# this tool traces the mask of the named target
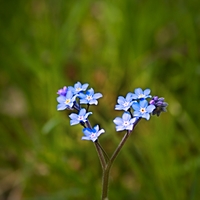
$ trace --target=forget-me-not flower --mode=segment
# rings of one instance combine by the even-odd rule
[[[89,85],[88,83],[82,84],[80,82],[76,82],[78,83],[74,84],[74,87],[70,86],[67,88],[70,90],[75,94],[77,94],[86,90]]]
[[[73,95],[72,91],[68,90],[70,91],[67,91],[66,96],[60,95],[61,96],[57,97],[57,100],[59,104],[57,106],[57,110],[72,109],[74,102],[76,98],[76,95]]]
[[[93,140],[91,141],[95,142],[101,134],[105,132],[105,131],[104,129],[100,129],[99,131],[99,126],[97,125],[95,126],[93,126],[95,127],[91,129],[89,128],[85,128],[84,127],[83,132],[85,136],[82,137],[82,140]]]
[[[149,89],[145,89],[144,92],[141,88],[137,88],[133,91],[136,92],[132,94],[132,98],[135,99],[144,99],[149,98],[152,96],[150,94],[151,90]]]
[[[86,122],[89,115],[93,113],[91,112],[86,113],[86,108],[85,110],[84,108],[80,110],[79,113],[80,114],[71,113],[69,116],[71,120],[70,121],[70,125],[75,125],[80,123],[81,122]]]
[[[130,108],[133,103],[132,99],[133,99],[132,97],[132,93],[128,93],[126,96],[126,98],[122,97],[124,96],[119,96],[117,101],[118,105],[115,106],[115,110],[122,110],[126,111]]]
[[[148,101],[146,100],[140,100],[140,102],[134,103],[132,105],[132,109],[133,107],[134,111],[133,115],[136,117],[141,117],[147,119],[148,121],[150,117],[150,113],[152,113],[152,112],[155,108],[155,106],[153,105],[148,105]]]
[[[100,93],[94,93],[94,91],[92,88],[90,89],[85,93],[87,94],[80,93],[79,96],[81,105],[82,104],[88,104],[92,105],[93,104],[97,105],[98,103],[97,99],[101,98],[103,95]]]
[[[116,125],[116,131],[128,130],[132,130],[133,128],[133,126],[135,122],[137,119],[136,117],[132,118],[131,119],[131,115],[127,112],[123,112],[125,113],[122,116],[122,118],[118,117],[116,117],[113,121]]]

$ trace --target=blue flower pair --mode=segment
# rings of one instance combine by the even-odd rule
[[[70,119],[70,125],[80,124],[84,127],[83,130],[84,136],[81,138],[84,140],[91,140],[95,142],[101,134],[105,132],[104,129],[99,129],[99,125],[92,127],[88,120],[88,116],[92,114],[92,112],[88,112],[89,106],[98,104],[98,99],[104,96],[100,93],[94,93],[94,90],[92,88],[87,91],[88,83],[82,84],[78,82],[73,86],[64,87],[57,92],[58,95],[57,100],[58,101],[57,110],[63,110],[67,109],[72,110],[77,110],[79,114],[75,113],[72,113],[69,115]],[[166,112],[166,108],[168,104],[164,102],[164,98],[159,98],[155,95],[148,103],[147,99],[152,97],[150,94],[150,89],[145,89],[144,91],[140,88],[134,89],[134,93],[129,92],[126,96],[127,97],[119,96],[116,103],[118,103],[115,107],[116,110],[123,110],[124,112],[121,118],[117,116],[113,121],[116,126],[116,131],[121,131],[125,130],[132,131],[135,125],[139,119],[144,118],[149,121],[151,114],[157,114],[158,117],[161,112]],[[88,108],[82,108],[81,105],[86,104]]]

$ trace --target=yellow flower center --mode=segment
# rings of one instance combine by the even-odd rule
[[[65,103],[68,104],[70,103],[70,99],[66,99]]]
[[[79,88],[76,88],[76,91],[80,91],[81,90],[80,86]]]

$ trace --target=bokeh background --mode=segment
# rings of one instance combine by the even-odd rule
[[[110,199],[151,200],[195,200],[200,199],[200,118],[199,114],[200,108],[200,5],[198,0],[154,0],[150,1],[144,0],[50,0],[21,0],[9,1],[1,0],[0,13],[0,200],[95,200],[101,198],[101,167],[93,143],[89,141],[82,141],[82,126],[69,126],[68,111],[56,111],[56,91],[64,86],[73,85],[78,81],[89,84],[97,92],[101,92],[104,96],[99,101],[98,106],[90,107],[93,114],[90,118],[92,125],[99,124],[107,131],[100,138],[100,142],[110,156],[123,136],[123,132],[116,132],[112,120],[117,116],[121,116],[122,112],[114,109],[118,95],[125,95],[138,87],[151,89],[153,95],[163,96],[169,104],[167,113],[162,113],[160,117],[153,116],[149,121],[144,120],[140,122],[117,158],[111,171],[111,176],[109,194]]]

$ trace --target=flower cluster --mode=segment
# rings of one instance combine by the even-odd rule
[[[75,110],[79,113],[72,113],[69,115],[70,121],[70,125],[73,125],[80,124],[84,127],[83,130],[84,136],[81,138],[84,140],[91,140],[95,142],[101,134],[105,132],[103,128],[99,130],[99,125],[97,125],[93,127],[91,126],[88,120],[88,116],[92,114],[92,112],[88,112],[90,104],[91,105],[97,105],[98,101],[97,100],[103,96],[101,93],[94,93],[94,91],[92,88],[88,90],[87,89],[89,85],[90,84],[82,84],[78,82],[73,86],[67,86],[69,87],[64,86],[63,88],[58,90],[57,94],[59,95],[57,98],[58,103],[57,108],[57,110],[63,110],[67,109],[70,110]],[[87,105],[87,109],[80,107],[85,104]]]
[[[112,121],[115,123],[116,127],[116,131],[128,130],[132,131],[134,126],[140,118],[144,118],[147,120],[151,119],[150,118],[150,114],[157,114],[158,117],[162,111],[166,111],[166,106],[168,105],[165,101],[164,103],[164,98],[159,98],[155,95],[148,103],[147,99],[152,97],[150,94],[150,89],[145,89],[144,91],[140,88],[134,89],[134,93],[129,92],[126,96],[125,99],[123,96],[119,96],[117,102],[118,103],[115,107],[116,110],[121,110],[125,111],[122,116],[122,118],[118,117],[117,117]]]
[[[92,114],[92,112],[88,112],[90,105],[98,105],[98,99],[104,96],[100,93],[94,93],[94,90],[92,88],[87,90],[89,84],[85,83],[86,84],[82,84],[78,82],[73,86],[64,87],[58,90],[57,95],[58,93],[57,102],[58,100],[57,110],[64,110],[66,109],[71,110],[75,110],[79,113],[72,113],[69,115],[70,121],[70,125],[80,124],[84,127],[83,130],[84,136],[81,138],[84,140],[91,140],[95,142],[101,134],[105,132],[104,129],[99,129],[99,125],[91,126],[88,120],[88,116]],[[119,96],[117,100],[118,105],[115,105],[115,110],[123,110],[124,112],[121,117],[116,117],[113,121],[116,126],[116,131],[121,131],[125,130],[132,131],[134,127],[138,122],[139,119],[143,118],[149,121],[151,114],[159,116],[161,112],[166,112],[166,108],[168,104],[164,102],[164,98],[155,96],[149,101],[147,100],[152,97],[150,94],[151,90],[149,89],[142,90],[141,88],[136,88],[133,93],[129,92],[125,97]],[[81,107],[83,104],[87,105],[87,108]]]

